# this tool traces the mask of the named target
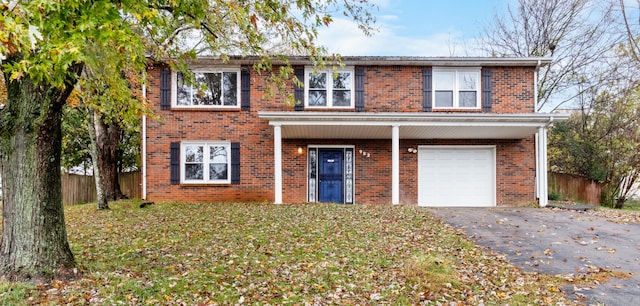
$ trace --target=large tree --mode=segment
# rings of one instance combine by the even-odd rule
[[[79,113],[83,114],[84,130],[89,132],[89,148],[94,180],[95,178],[98,209],[109,209],[108,202],[120,199],[122,195],[118,180],[120,157],[124,155],[120,150],[120,141],[125,132],[129,132],[137,128],[140,122],[140,115],[145,113],[140,90],[140,84],[136,80],[142,76],[135,76],[135,69],[130,69],[127,62],[117,60],[117,54],[113,54],[114,50],[113,49],[99,50],[101,61],[85,66],[82,76],[77,85],[73,96],[77,102],[76,107]],[[108,58],[114,58],[114,60],[104,60]]]
[[[552,64],[540,68],[537,92],[537,110],[554,110],[567,102],[572,101],[583,92],[607,80],[609,75],[598,72],[608,60],[614,47],[622,38],[621,32],[615,21],[613,6],[609,1],[569,0],[518,0],[513,6],[509,4],[507,16],[496,15],[491,23],[487,25],[483,34],[481,47],[488,54],[493,56],[548,57],[554,58]]]
[[[161,60],[169,60],[174,67],[186,67],[179,62],[195,55],[195,51],[186,49],[178,43],[193,43],[213,55],[225,58],[227,54],[251,54],[260,56],[265,60],[255,68],[269,69],[272,56],[267,50],[270,38],[310,56],[321,64],[325,50],[314,43],[318,28],[330,24],[332,12],[342,12],[359,22],[366,33],[372,20],[368,12],[369,4],[360,0],[273,0],[267,1],[149,0],[145,1],[133,0],[110,1],[102,0],[16,0],[0,2],[0,51],[7,92],[6,103],[0,111],[0,172],[3,179],[3,225],[0,249],[0,277],[12,280],[45,281],[56,275],[64,275],[75,263],[68,244],[61,195],[60,163],[61,145],[61,117],[68,98],[85,68],[94,69],[94,63],[127,62],[136,76],[143,76],[147,56]],[[291,69],[283,69],[274,74],[276,80],[280,77],[290,77]],[[111,49],[113,57],[101,58],[99,50]]]
[[[579,105],[580,109],[574,112],[568,121],[555,124],[550,133],[549,150],[549,160],[552,170],[562,172],[575,174],[605,183],[602,198],[603,205],[622,209],[631,191],[631,186],[639,179],[640,157],[637,153],[640,146],[640,87],[627,80],[621,80],[616,83],[605,83],[598,89],[593,89],[582,94]]]
[[[640,65],[640,0],[635,0],[635,6],[631,4],[631,1],[619,0],[618,5],[620,12],[621,18],[625,31],[625,35],[628,47],[629,54],[636,63],[636,65]]]

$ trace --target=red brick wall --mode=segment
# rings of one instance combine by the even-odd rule
[[[373,66],[369,67],[364,67],[365,71],[365,111],[370,112],[418,112],[422,111],[423,99],[422,73],[423,67],[407,67],[385,66]]]
[[[535,108],[534,97],[534,71],[533,67],[492,67],[492,112],[497,113],[533,113]]]
[[[149,104],[158,118],[147,120],[147,198],[151,200],[170,201],[273,201],[274,180],[273,175],[273,130],[267,121],[259,119],[257,113],[258,105],[257,101],[264,93],[258,78],[253,77],[252,82],[258,89],[252,89],[251,95],[257,99],[252,99],[251,111],[234,110],[230,111],[192,110],[161,110],[159,104],[159,69],[153,69],[148,72],[147,96]],[[184,140],[220,140],[232,142],[240,142],[241,170],[241,185],[170,185],[170,143]],[[280,101],[274,99],[268,100],[264,99],[266,107],[275,103],[284,104],[284,100]]]
[[[273,130],[267,120],[259,119],[257,111],[292,111],[293,107],[286,104],[282,95],[266,96],[266,76],[251,72],[251,111],[231,110],[159,110],[159,69],[151,68],[148,74],[147,94],[148,102],[157,117],[147,119],[147,199],[157,201],[274,201]],[[288,202],[305,202],[307,193],[306,179],[307,145],[336,145],[355,146],[355,203],[378,204],[391,202],[391,140],[305,140],[283,139],[283,201]],[[431,145],[496,145],[497,179],[497,205],[516,205],[533,202],[535,189],[535,154],[533,137],[522,140],[400,140],[400,202],[407,204],[417,205],[417,155],[405,151],[408,146]],[[170,185],[170,143],[185,140],[202,140],[240,142],[241,160],[241,183],[237,185]],[[370,66],[365,68],[365,112],[422,112],[422,67]],[[533,112],[533,68],[503,67],[493,67],[493,113],[512,113]],[[360,149],[372,154],[368,158],[358,154]],[[296,153],[299,146],[305,148],[302,154]],[[293,93],[293,85],[288,89]]]

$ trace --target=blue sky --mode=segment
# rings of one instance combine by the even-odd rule
[[[353,21],[334,15],[334,22],[331,27],[320,32],[319,42],[327,47],[330,53],[339,53],[343,55],[390,55],[413,56],[467,56],[480,55],[478,51],[473,47],[484,26],[490,22],[496,13],[506,14],[507,4],[513,0],[371,0],[378,5],[379,9],[372,12],[377,18],[376,26],[379,30],[371,37],[366,37],[356,26]]]

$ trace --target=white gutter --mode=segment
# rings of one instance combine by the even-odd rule
[[[552,59],[547,57],[515,57],[511,58],[507,57],[432,57],[410,56],[342,56],[340,62],[345,65],[374,66],[391,66],[395,65],[404,66],[445,66],[468,67],[500,66],[523,67],[533,67],[538,63],[543,64],[547,64],[551,63]],[[201,56],[191,62],[191,64],[214,65],[252,65],[261,60],[261,58],[254,56],[230,56],[224,59],[224,60],[217,56]],[[288,63],[292,65],[312,65],[315,63],[306,56],[287,56]],[[286,62],[276,58],[272,58],[274,66],[283,64]],[[326,64],[331,66],[337,62],[327,59]]]
[[[568,119],[569,115],[559,114],[531,113],[495,113],[491,114],[485,113],[430,113],[424,112],[406,113],[388,112],[384,113],[366,112],[355,113],[345,112],[307,112],[305,113],[292,111],[288,112],[280,112],[258,111],[259,118],[281,123],[285,125],[296,124],[300,124],[306,122],[334,122],[358,124],[362,122],[379,123],[382,125],[387,125],[391,122],[401,122],[405,124],[409,122],[427,123],[430,124],[434,122],[513,122],[520,123],[524,122],[547,123],[551,116]]]
[[[143,115],[142,118],[141,137],[142,137],[141,141],[142,167],[142,180],[141,184],[142,194],[142,200],[146,200],[147,192],[146,172],[147,168],[146,161],[146,115]],[[142,84],[142,96],[145,102],[146,100],[146,84]]]

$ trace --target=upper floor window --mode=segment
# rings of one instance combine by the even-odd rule
[[[305,107],[325,107],[352,108],[354,105],[354,72],[352,68],[336,70],[330,69],[318,71],[314,71],[313,68],[305,68]]]
[[[180,107],[209,108],[238,108],[240,104],[239,102],[240,92],[240,69],[220,69],[216,70],[198,70],[192,71],[194,80],[193,84],[187,84],[185,77],[181,72],[174,73],[174,89],[173,106]]]
[[[231,154],[230,143],[226,142],[183,142],[181,150],[182,154],[181,158],[182,182],[185,183],[231,183],[231,178],[230,172],[231,166]]]
[[[434,108],[451,108],[474,109],[479,109],[481,104],[480,101],[480,68],[433,68],[433,94]]]

